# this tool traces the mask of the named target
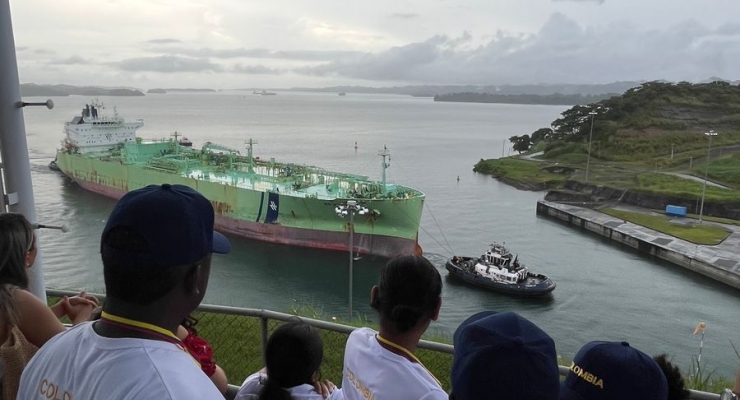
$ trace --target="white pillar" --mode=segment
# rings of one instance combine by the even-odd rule
[[[9,0],[0,0],[0,61],[0,118],[0,154],[2,158],[6,185],[5,190],[8,195],[8,207],[10,211],[23,214],[32,224],[38,222],[35,208],[23,113],[20,106],[21,98],[15,47],[11,20]],[[42,254],[40,251],[33,267],[28,270],[29,276],[29,290],[45,302],[46,298],[42,264]]]

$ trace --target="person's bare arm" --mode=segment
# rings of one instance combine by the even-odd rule
[[[13,296],[18,310],[19,320],[19,328],[29,342],[39,347],[46,343],[51,338],[57,334],[63,332],[65,328],[56,315],[54,311],[35,296],[29,292],[24,290],[15,290]]]

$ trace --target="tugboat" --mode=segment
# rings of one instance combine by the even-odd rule
[[[54,171],[61,172],[61,171],[57,164],[57,159],[55,156],[55,159],[49,163],[48,168]]]
[[[493,243],[483,256],[477,257],[455,256],[446,262],[446,268],[452,276],[471,284],[502,293],[519,296],[541,296],[549,294],[555,289],[556,285],[551,279],[544,275],[531,272],[523,264],[518,261],[518,254],[515,258],[503,244]]]
[[[191,140],[188,139],[188,138],[181,135],[176,131],[174,133],[169,136],[173,136],[180,146],[188,147],[192,147],[193,144]]]

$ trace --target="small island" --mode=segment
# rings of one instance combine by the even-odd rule
[[[54,85],[38,84],[28,83],[26,84],[21,84],[21,92],[22,96],[45,96],[54,97],[75,95],[88,96],[146,96],[141,90],[128,88],[108,88],[88,86],[82,87],[62,84]]]
[[[164,89],[160,88],[152,88],[154,89],[149,89],[147,92],[147,94],[165,94],[168,92]]]
[[[481,160],[474,166],[474,171],[491,175],[518,188],[533,190],[550,190],[545,199],[583,204],[599,204],[607,202],[620,202],[651,209],[663,209],[668,204],[686,207],[689,213],[699,214],[700,198],[705,197],[703,215],[740,220],[740,87],[722,80],[704,84],[649,82],[628,90],[621,96],[616,96],[586,105],[577,105],[565,111],[550,126],[509,139],[513,147],[521,155],[496,159]],[[705,173],[710,185],[704,186]]]
[[[521,104],[544,105],[565,105],[588,104],[612,97],[618,95],[615,93],[610,93],[598,95],[566,94],[555,93],[546,95],[528,94],[497,94],[471,92],[453,93],[434,96],[434,102],[464,102],[487,103]]]

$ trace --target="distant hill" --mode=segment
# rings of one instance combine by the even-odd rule
[[[525,104],[548,105],[566,105],[587,104],[599,101],[614,96],[618,96],[618,94],[610,93],[611,94],[592,95],[570,94],[566,95],[559,93],[546,95],[524,94],[503,94],[471,93],[467,92],[465,93],[456,93],[434,96],[434,101],[445,102],[464,102],[487,103]]]
[[[169,92],[180,93],[192,92],[199,93],[207,93],[218,92],[214,89],[202,88],[154,88],[148,90],[147,93],[158,94],[165,94]]]
[[[208,93],[213,92],[217,92],[217,91],[213,89],[203,88],[166,88],[165,91],[170,92],[206,92]]]
[[[57,96],[79,95],[84,96],[145,96],[143,92],[137,89],[119,88],[106,88],[87,86],[89,87],[82,87],[67,85],[42,85],[30,83],[31,84],[21,84],[20,86],[22,96],[48,96],[52,97]]]
[[[607,161],[638,161],[652,164],[657,157],[664,158],[670,155],[670,160],[663,160],[669,165],[684,159],[701,157],[706,154],[708,143],[705,133],[713,129],[720,134],[712,139],[714,146],[727,146],[740,143],[740,87],[724,81],[716,81],[704,84],[653,82],[647,82],[636,88],[630,89],[621,96],[616,96],[586,105],[577,105],[561,113],[561,117],[552,122],[551,127],[538,130],[533,134],[537,140],[543,139],[547,141],[544,157],[549,159],[561,154],[586,152],[585,144],[591,135],[597,158]],[[591,132],[593,111],[593,135]]]
[[[296,87],[289,89],[293,91],[361,93],[372,94],[395,94],[422,97],[431,97],[456,93],[473,93],[503,95],[538,95],[542,96],[559,94],[564,95],[572,95],[576,94],[585,95],[621,94],[631,88],[639,86],[644,82],[636,81],[628,81],[594,85],[580,84],[549,84],[527,85],[433,85],[399,86],[377,88],[361,86],[338,86],[319,88]]]

